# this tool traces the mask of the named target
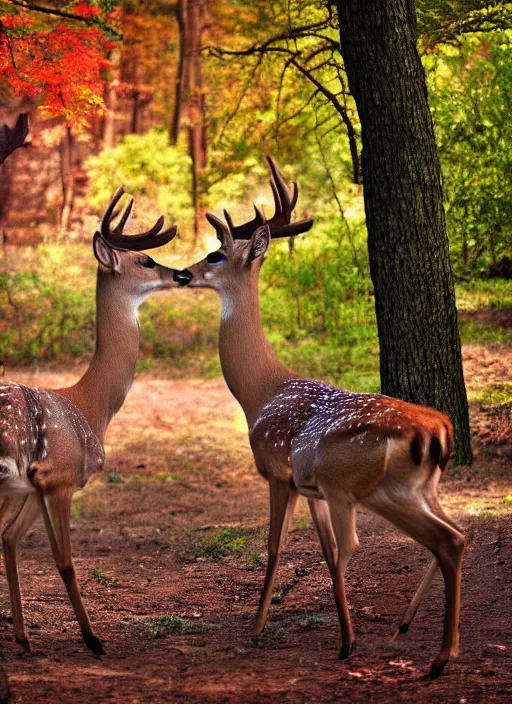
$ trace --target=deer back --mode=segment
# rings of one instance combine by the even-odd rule
[[[72,402],[57,392],[28,387],[17,383],[8,382],[0,384],[0,493],[10,493],[11,489],[19,491],[24,487],[28,490],[34,486],[47,490],[52,482],[62,484],[64,475],[64,482],[76,487],[84,486],[91,474],[102,469],[104,461],[104,451],[101,443],[91,430],[84,416]]]

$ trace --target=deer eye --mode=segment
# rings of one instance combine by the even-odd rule
[[[143,267],[149,268],[153,268],[156,266],[156,262],[150,257],[147,257],[144,261],[140,262]]]
[[[226,257],[223,253],[219,251],[214,251],[216,252],[209,253],[206,258],[206,261],[211,264],[216,264],[222,262],[226,260]]]

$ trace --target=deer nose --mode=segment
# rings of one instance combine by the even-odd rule
[[[174,281],[178,282],[180,286],[184,286],[190,283],[193,277],[192,273],[187,269],[179,271],[176,271],[173,276]]]

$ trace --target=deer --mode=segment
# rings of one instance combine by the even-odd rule
[[[102,469],[105,461],[104,441],[109,422],[121,407],[133,382],[139,347],[138,306],[149,294],[177,286],[174,270],[160,265],[142,251],[159,247],[171,241],[177,233],[176,225],[163,230],[164,218],[160,217],[152,228],[136,235],[124,235],[123,230],[133,208],[133,198],[113,228],[112,221],[118,214],[115,210],[124,192],[122,186],[114,194],[104,214],[100,230],[93,237],[93,251],[98,263],[96,291],[96,344],[92,360],[85,373],[72,387],[50,390],[31,387],[8,380],[0,380],[0,520],[4,558],[16,640],[27,652],[32,648],[25,630],[18,571],[17,551],[19,543],[38,516],[42,515],[56,566],[66,589],[86,645],[96,655],[103,654],[103,644],[94,632],[80,593],[71,551],[70,530],[70,511],[72,495],[86,484],[90,477]]]
[[[441,649],[430,667],[428,678],[438,678],[450,657],[458,653],[461,570],[464,541],[462,531],[443,511],[438,500],[437,485],[451,452],[452,427],[448,416],[438,411],[379,394],[352,392],[296,375],[280,361],[263,333],[259,306],[258,283],[261,267],[272,239],[306,232],[312,225],[312,220],[290,222],[298,196],[298,184],[287,184],[272,158],[268,157],[276,213],[268,220],[256,205],[254,219],[237,226],[225,210],[223,220],[211,212],[206,215],[220,242],[220,248],[175,276],[182,287],[214,289],[222,301],[219,337],[219,355],[225,381],[245,413],[249,430],[249,439],[258,472],[269,482],[270,508],[267,567],[253,634],[258,636],[265,628],[279,561],[298,495],[306,497],[331,578],[341,631],[340,659],[346,659],[354,649],[355,639],[346,596],[344,577],[349,560],[359,543],[356,532],[356,505],[360,505],[383,517],[433,553],[434,558],[395,635],[406,632],[440,567],[445,583],[445,614]]]

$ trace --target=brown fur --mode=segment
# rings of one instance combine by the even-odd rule
[[[358,543],[355,527],[355,506],[358,502],[381,514],[431,551],[442,570],[446,586],[445,624],[441,649],[430,670],[430,677],[438,677],[451,654],[457,651],[460,596],[461,561],[464,540],[459,528],[442,512],[436,493],[439,467],[445,466],[450,450],[452,429],[449,419],[440,412],[381,395],[353,394],[297,377],[280,362],[264,336],[260,318],[257,283],[262,259],[252,257],[256,232],[250,241],[233,241],[227,228],[218,225],[225,260],[210,264],[206,259],[190,267],[191,287],[212,288],[220,293],[223,302],[218,352],[226,382],[244,410],[250,430],[250,439],[258,472],[270,483],[270,521],[267,570],[254,630],[257,635],[265,626],[280,555],[298,493],[307,496],[324,555],[331,574],[342,634],[341,658],[348,657],[355,643],[345,592],[344,573],[351,555]],[[436,570],[430,569],[405,617],[412,619],[431,582],[431,575]]]
[[[91,474],[100,470],[104,461],[103,441],[110,419],[120,408],[133,380],[139,345],[138,304],[148,293],[177,286],[173,280],[174,271],[158,265],[149,269],[143,265],[147,255],[125,251],[114,252],[104,241],[100,246],[96,253],[99,263],[97,286],[97,338],[95,354],[87,372],[77,384],[69,388],[50,391],[30,388],[8,382],[0,384],[0,489],[5,497],[0,509],[0,522],[3,526],[2,537],[16,639],[27,649],[31,647],[25,632],[17,565],[17,545],[39,514],[43,516],[54,558],[72,604],[86,644],[96,653],[102,653],[102,645],[94,633],[78,587],[71,552],[69,523],[71,499],[75,490],[84,486]]]

